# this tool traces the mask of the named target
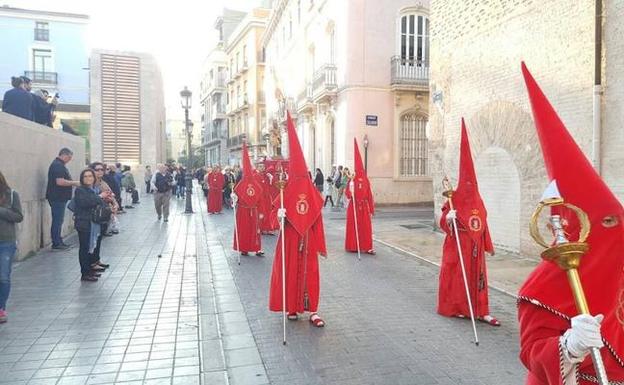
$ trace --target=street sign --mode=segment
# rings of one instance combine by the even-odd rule
[[[378,116],[376,115],[366,115],[366,125],[369,126],[377,126],[378,124]]]

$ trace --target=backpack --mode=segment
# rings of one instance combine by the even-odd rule
[[[94,208],[91,214],[91,221],[98,224],[104,224],[109,222],[111,218],[112,214],[112,210],[108,205],[104,204],[100,204]]]

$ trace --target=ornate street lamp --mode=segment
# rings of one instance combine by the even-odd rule
[[[364,162],[365,170],[367,173],[367,168],[368,150],[369,140],[367,135],[365,134],[363,139],[364,153]]]
[[[185,178],[186,192],[185,213],[193,213],[192,204],[192,157],[191,138],[192,122],[189,121],[189,110],[192,104],[192,92],[185,87],[180,93],[181,99],[181,105],[185,112],[185,130],[187,145],[187,160]]]

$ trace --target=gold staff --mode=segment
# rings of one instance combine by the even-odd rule
[[[286,345],[286,280],[285,257],[285,222],[284,224],[285,219],[283,215],[285,214],[284,201],[284,190],[286,183],[284,179],[284,174],[283,167],[280,165],[279,179],[277,185],[280,190],[280,209],[282,213],[280,218],[281,244],[281,252],[282,274],[282,304],[283,326],[283,345]]]
[[[554,182],[548,187],[546,195],[539,204],[532,216],[530,223],[530,233],[535,242],[546,249],[541,253],[542,259],[554,262],[562,269],[566,271],[568,282],[571,288],[577,308],[580,314],[591,315],[580,279],[578,271],[581,257],[588,251],[589,245],[585,242],[590,232],[590,222],[587,214],[577,206],[564,202],[556,187],[556,183]],[[544,207],[567,207],[575,213],[581,226],[578,242],[570,242],[567,238],[561,222],[561,215],[551,213],[549,220],[552,232],[555,238],[554,246],[547,245],[538,229],[538,219]],[[601,385],[609,384],[599,348],[593,347],[590,352],[598,380]]]

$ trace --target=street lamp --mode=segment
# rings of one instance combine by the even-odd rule
[[[185,213],[193,213],[192,204],[192,183],[191,168],[192,163],[191,140],[191,136],[192,122],[189,121],[189,109],[191,108],[192,100],[192,92],[185,87],[180,93],[181,99],[181,105],[185,112],[185,130],[187,145],[187,161],[185,178],[186,192]]]
[[[364,162],[365,170],[367,173],[367,168],[368,150],[369,140],[367,135],[365,134],[363,139],[364,151]]]

